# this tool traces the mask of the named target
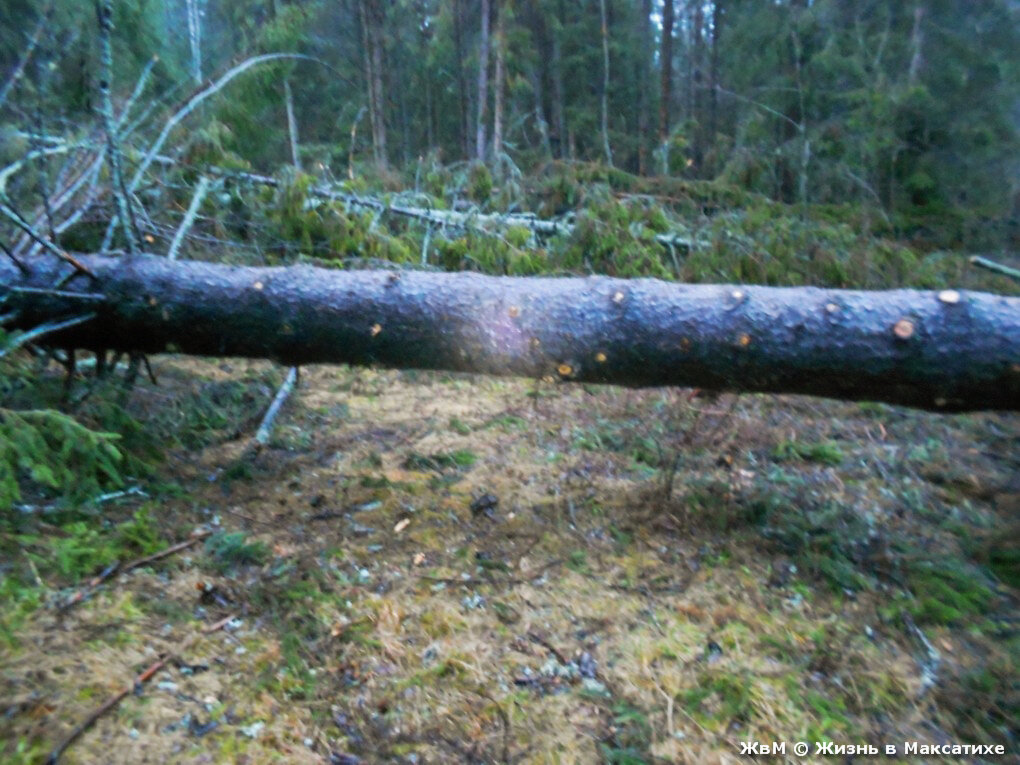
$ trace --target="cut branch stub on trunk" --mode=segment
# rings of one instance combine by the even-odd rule
[[[492,277],[469,273],[325,270],[309,267],[255,268],[141,257],[127,260],[82,255],[96,281],[70,283],[60,296],[44,291],[70,269],[63,263],[49,259],[25,276],[10,262],[0,260],[0,291],[25,329],[80,311],[85,303],[67,295],[75,289],[106,295],[105,301],[87,300],[93,320],[47,336],[48,341],[68,347],[269,358],[290,366],[320,363],[375,364],[388,367],[436,369],[634,386],[689,386],[730,391],[796,393],[852,400],[875,400],[940,411],[993,409],[1020,410],[1020,299],[975,292],[866,291],[675,284],[649,279]]]

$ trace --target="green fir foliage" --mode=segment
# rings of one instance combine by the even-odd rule
[[[117,444],[119,436],[113,433],[90,430],[67,415],[53,410],[16,411],[0,408],[0,508],[8,508],[22,497],[20,482],[27,480],[73,502],[84,501],[109,487],[121,484],[120,464],[123,458]]]

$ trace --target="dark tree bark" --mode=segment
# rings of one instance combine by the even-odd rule
[[[22,329],[91,314],[91,319],[45,337],[57,347],[271,358],[290,366],[313,363],[376,364],[389,367],[436,369],[634,386],[695,386],[719,390],[797,393],[853,400],[869,399],[946,412],[987,409],[1020,410],[1020,299],[975,292],[866,291],[672,284],[651,279],[490,277],[469,273],[322,270],[310,267],[268,268],[238,267],[143,256],[125,259],[84,256],[79,260],[94,276],[77,275],[56,294],[50,287],[71,275],[67,262],[39,258],[28,277],[7,260],[0,261],[0,295]]]

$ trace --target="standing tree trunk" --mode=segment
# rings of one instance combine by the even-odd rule
[[[608,167],[613,167],[613,160],[609,136],[608,121],[608,99],[610,80],[610,67],[607,12],[606,7],[606,0],[600,0],[600,15],[603,58],[603,77],[601,99],[601,128],[603,148]]]
[[[495,60],[493,88],[494,92],[493,125],[493,159],[497,166],[501,167],[500,157],[503,151],[503,135],[505,75],[505,48],[506,44],[505,31],[505,11],[497,0],[496,7],[497,18],[494,38],[495,50]]]
[[[372,132],[373,146],[373,154],[376,165],[381,169],[385,169],[388,163],[386,143],[386,130],[384,116],[384,98],[383,93],[381,21],[378,0],[359,0],[359,13],[362,25],[362,36],[365,66],[365,75],[369,109],[369,120]]]
[[[101,71],[99,82],[101,117],[106,134],[107,154],[110,167],[113,191],[117,204],[117,218],[124,233],[128,253],[133,256],[137,249],[137,237],[134,228],[134,219],[130,199],[124,182],[118,138],[118,128],[114,117],[111,92],[112,88],[113,60],[111,35],[113,24],[113,7],[112,0],[97,0],[95,5],[99,30],[101,57]]]
[[[711,19],[712,29],[709,80],[709,117],[708,138],[714,148],[716,144],[716,135],[718,131],[718,114],[719,60],[720,46],[719,42],[724,11],[723,0],[717,0],[713,2]],[[713,165],[709,170],[709,176],[713,175],[718,164],[718,160],[714,160]],[[713,155],[718,153],[713,151]]]
[[[200,85],[202,81],[201,31],[201,17],[200,0],[186,0],[186,8],[191,56],[191,72],[196,85]]]
[[[467,90],[467,85],[464,65],[465,55],[463,40],[463,34],[462,7],[461,0],[453,0],[453,24],[457,74],[460,137],[461,143],[462,156],[466,159],[470,157],[470,125]]]
[[[373,84],[373,65],[371,51],[371,35],[369,29],[369,21],[367,4],[370,0],[358,0],[359,19],[361,24],[362,38],[362,48],[364,68],[364,76],[369,116],[369,126],[372,133],[374,158],[378,161],[378,153],[375,141],[375,116],[377,109]]]
[[[370,16],[371,22],[370,26],[372,53],[372,84],[376,106],[375,121],[373,127],[374,143],[377,147],[377,163],[382,170],[388,167],[387,136],[385,118],[386,100],[384,94],[384,75],[382,25],[382,11],[378,0],[370,0],[369,8],[371,12]]]
[[[570,156],[569,139],[565,113],[565,95],[563,79],[561,45],[560,36],[563,23],[564,10],[562,1],[558,7],[557,23],[550,31],[551,46],[552,102],[551,106],[553,125],[555,129],[553,141],[557,155],[561,158],[566,158]]]
[[[542,71],[537,67],[533,67],[530,72],[535,105],[534,110],[537,125],[539,132],[539,138],[545,159],[553,157],[551,146],[548,123],[545,117],[544,101],[542,83]]]
[[[662,27],[662,37],[660,47],[661,87],[659,114],[659,138],[661,157],[661,175],[667,175],[669,171],[669,159],[668,154],[673,93],[673,36],[674,14],[674,0],[664,0]]]
[[[93,277],[67,279],[77,271],[57,258],[38,258],[27,276],[7,259],[0,260],[0,299],[15,315],[11,326],[27,330],[55,320],[63,322],[40,341],[57,347],[271,358],[290,366],[317,363],[375,364],[392,367],[436,369],[634,386],[694,386],[718,390],[797,393],[853,400],[876,400],[945,412],[986,409],[1020,410],[1020,299],[975,292],[894,290],[875,292],[830,289],[680,285],[651,279],[490,277],[472,273],[328,270],[309,267],[252,268],[143,256],[130,259],[83,256],[78,259]],[[51,285],[66,282],[61,292]]]
[[[292,164],[296,169],[301,170],[301,165],[299,155],[299,149],[298,128],[294,108],[292,92],[288,78],[284,78],[284,84],[285,104],[287,119],[289,140]]]
[[[490,19],[490,5],[489,0],[481,0],[481,24],[477,84],[477,111],[475,159],[485,162],[486,138],[486,121],[488,98],[489,31]]]
[[[700,176],[702,172],[704,145],[704,94],[703,90],[704,82],[704,9],[701,2],[694,2],[693,20],[691,29],[692,41],[691,49],[692,75],[690,86],[692,95],[691,101],[692,107],[690,115],[694,124],[692,140],[692,158],[694,162],[694,172]]]
[[[911,57],[908,74],[908,84],[912,87],[916,85],[918,80],[921,68],[923,64],[923,35],[922,24],[925,14],[925,8],[923,4],[919,4],[914,8],[913,21],[913,26],[911,36]]]
[[[429,50],[432,31],[432,27],[426,23],[428,16],[428,5],[426,0],[419,0],[418,9],[419,49],[418,53],[421,64],[419,69],[424,93],[426,133],[425,151],[431,151],[436,145],[436,135],[434,99],[432,87],[432,73],[429,64]]]
[[[642,0],[641,11],[638,21],[637,38],[639,42],[640,50],[637,59],[638,107],[638,175],[644,175],[648,172],[647,157],[649,122],[649,82],[651,74],[651,57],[652,53],[651,36],[651,20],[652,5],[651,0]]]

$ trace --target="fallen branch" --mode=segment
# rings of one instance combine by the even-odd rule
[[[922,630],[918,627],[909,613],[904,612],[903,618],[906,626],[911,635],[915,637],[924,649],[926,654],[926,659],[920,662],[922,671],[921,684],[919,691],[919,697],[924,697],[938,682],[938,672],[941,662],[941,656],[938,651],[927,638]]]
[[[195,190],[190,204],[185,216],[175,234],[167,254],[168,260],[175,260],[179,249],[187,233],[191,227],[196,217],[201,204],[210,186],[209,176],[202,175]]]
[[[123,575],[135,569],[170,556],[193,546],[199,541],[209,536],[210,531],[200,531],[195,533],[188,539],[168,547],[151,555],[140,558],[121,567],[118,562],[113,563],[62,604],[58,606],[58,612],[64,612],[82,602],[92,595],[101,584],[117,575]]]
[[[505,229],[511,227],[527,228],[534,234],[547,237],[556,236],[571,236],[576,225],[568,221],[540,219],[533,213],[476,213],[415,207],[388,203],[374,198],[361,196],[326,186],[312,186],[308,191],[311,196],[321,199],[342,202],[347,205],[374,210],[380,214],[388,213],[422,221],[430,225],[475,231],[479,233],[491,235],[495,229]],[[695,246],[707,244],[684,233],[672,232],[657,234],[654,238],[657,243],[669,248],[679,247],[688,250]],[[250,173],[226,171],[214,168],[209,172],[277,189],[282,183],[275,178]]]
[[[1020,280],[1020,270],[1009,267],[990,260],[980,256],[972,256],[968,261],[973,265],[978,266],[997,273],[1008,276],[1015,279]]]
[[[84,315],[60,321],[44,323],[7,341],[5,347],[0,350],[0,359],[12,351],[29,342],[34,342],[47,335],[53,334],[88,321],[96,316],[91,313]]]
[[[277,415],[283,405],[289,397],[298,379],[298,369],[295,365],[289,369],[286,377],[265,415],[251,443],[251,450],[258,452],[269,442]]]
[[[15,286],[10,288],[11,293],[20,294],[46,296],[71,300],[102,301],[107,300],[107,296],[99,293],[77,292],[56,289],[44,288],[22,287]]]
[[[74,728],[68,736],[50,752],[45,762],[49,765],[55,765],[64,751],[104,715],[116,707],[129,695],[137,691],[168,664],[172,659],[191,647],[199,638],[219,631],[235,618],[232,614],[220,620],[195,634],[174,651],[165,653],[134,678],[131,684],[110,698],[88,716],[84,721]]]

